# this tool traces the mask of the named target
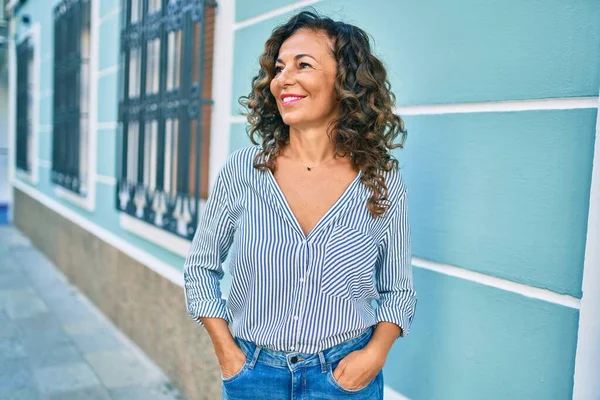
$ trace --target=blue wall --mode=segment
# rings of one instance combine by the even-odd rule
[[[409,134],[405,149],[397,152],[409,189],[409,207],[413,237],[413,255],[439,266],[448,265],[579,298],[581,291],[597,108],[592,109],[470,113],[436,115],[426,112],[404,117]],[[408,106],[598,96],[600,77],[600,1],[547,1],[543,2],[501,1],[370,1],[328,0],[313,4],[317,10],[363,27],[375,39],[375,50],[386,63],[399,106]],[[412,334],[396,343],[386,365],[386,385],[413,399],[562,399],[571,398],[579,314],[578,310],[415,267],[415,279],[420,298]],[[259,8],[250,2],[238,1],[237,20],[244,26],[236,31],[232,115],[240,111],[236,98],[247,93],[263,44],[275,25],[286,20],[291,12],[246,25],[244,21],[291,3],[287,1],[266,1]],[[232,123],[230,146],[232,151],[249,143],[242,123]]]

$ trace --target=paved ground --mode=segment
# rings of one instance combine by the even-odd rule
[[[68,283],[63,275],[14,228],[0,225],[0,399],[5,400],[165,400],[182,399],[181,395],[174,389],[159,369],[94,307],[89,300]]]

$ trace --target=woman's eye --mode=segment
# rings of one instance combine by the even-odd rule
[[[275,68],[275,72],[276,74],[280,73],[283,69],[281,66],[276,66]]]
[[[311,67],[311,65],[307,63],[302,62],[301,64],[300,62],[300,68],[303,69],[307,67]]]

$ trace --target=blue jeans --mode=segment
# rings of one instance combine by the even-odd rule
[[[371,327],[361,335],[335,346],[315,354],[309,354],[294,352],[275,351],[260,347],[251,342],[238,338],[234,339],[245,354],[247,361],[240,371],[233,376],[222,380],[223,400],[267,399],[272,400],[329,400],[342,399],[371,400],[382,400],[384,383],[382,370],[365,388],[350,390],[343,387],[334,379],[333,372],[341,359],[353,351],[365,348],[375,330]]]

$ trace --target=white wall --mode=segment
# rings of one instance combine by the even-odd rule
[[[0,77],[0,205],[5,204],[9,202],[8,164],[8,85],[7,75],[4,69]]]

